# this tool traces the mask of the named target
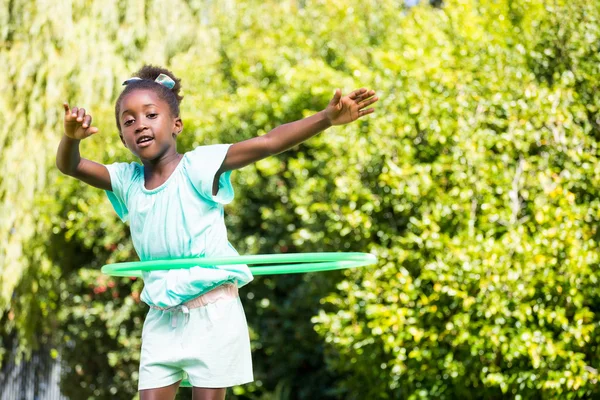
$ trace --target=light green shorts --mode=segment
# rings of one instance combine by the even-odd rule
[[[184,378],[185,373],[192,386],[208,388],[224,388],[251,382],[253,378],[249,333],[242,305],[235,285],[224,285],[177,308],[165,310],[151,308],[147,315],[143,328],[138,390],[168,386]]]

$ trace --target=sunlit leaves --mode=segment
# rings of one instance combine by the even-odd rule
[[[140,282],[107,279],[96,272],[100,264],[135,258],[126,228],[118,222],[101,192],[57,174],[52,161],[61,130],[60,103],[65,100],[88,107],[102,132],[81,144],[82,155],[103,163],[132,159],[120,143],[113,123],[113,102],[124,79],[143,62],[165,64],[183,79],[181,152],[201,144],[244,140],[324,108],[336,88],[374,87],[381,96],[376,115],[347,127],[331,129],[290,151],[233,173],[238,199],[226,210],[231,242],[243,253],[330,251],[369,251],[379,256],[378,266],[344,272],[258,278],[242,292],[252,333],[257,383],[236,389],[237,396],[292,392],[303,398],[570,398],[598,396],[598,237],[600,172],[597,145],[600,134],[597,44],[600,38],[600,11],[593,1],[450,1],[441,9],[422,6],[406,10],[399,1],[380,1],[375,8],[355,1],[155,2],[14,2],[9,14],[0,9],[0,60],[9,68],[0,84],[0,167],[0,241],[3,300],[8,305],[2,319],[5,332],[19,332],[24,349],[48,340],[62,346],[67,389],[74,398],[107,396],[127,398],[133,396],[143,308],[139,303]]]

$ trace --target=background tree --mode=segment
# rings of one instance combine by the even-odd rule
[[[242,293],[251,330],[256,383],[234,389],[237,398],[407,398],[577,398],[598,396],[598,200],[599,80],[600,5],[583,1],[502,0],[491,3],[461,0],[436,8],[423,5],[406,9],[402,1],[384,0],[365,10],[365,2],[227,1],[50,2],[14,0],[0,9],[0,61],[8,68],[0,83],[0,203],[1,351],[5,359],[8,338],[17,338],[22,356],[41,344],[53,346],[63,362],[63,392],[73,398],[134,398],[141,330],[146,307],[139,302],[140,281],[99,275],[101,264],[135,259],[127,228],[118,222],[102,192],[60,175],[53,162],[61,131],[61,104],[65,99],[90,109],[102,132],[81,145],[84,156],[106,163],[132,159],[117,137],[112,109],[123,80],[143,63],[165,64],[183,79],[185,98],[181,106],[185,129],[180,141],[181,152],[202,144],[240,141],[324,108],[336,86],[346,91],[361,85],[375,88],[381,96],[376,116],[344,128],[333,129],[284,154],[261,161],[234,174],[237,200],[226,209],[231,242],[243,253],[334,251],[369,251],[380,258],[377,267],[328,273],[256,278]]]

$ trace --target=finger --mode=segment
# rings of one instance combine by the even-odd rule
[[[64,102],[63,105],[63,107],[65,111],[65,116],[67,116],[68,115],[70,111],[70,106],[69,108],[68,102]]]
[[[84,108],[80,108],[78,111],[77,116],[77,120],[78,122],[82,122],[85,116],[85,110]]]
[[[73,107],[71,110],[71,117],[75,119],[76,119],[78,114],[78,109],[79,111],[78,107]]]
[[[359,112],[359,117],[361,117],[370,114],[374,112],[374,110],[373,108],[369,108],[371,109],[361,110]]]
[[[358,102],[359,102],[369,97],[370,97],[368,91],[366,91],[362,93],[357,95],[355,101]]]
[[[361,89],[358,89],[349,94],[348,96],[350,99],[355,100],[362,95],[368,90],[364,88],[359,88]]]
[[[99,131],[98,128],[94,127],[88,127],[84,132],[85,136],[88,137],[95,134]]]
[[[348,97],[353,100],[355,100],[363,95],[366,91],[366,89],[365,88],[361,88],[352,92]]]
[[[373,90],[369,90],[365,92],[357,98],[357,101],[361,101],[369,98],[375,95],[375,91]]]
[[[91,115],[85,115],[83,121],[82,126],[83,128],[87,128],[91,126],[91,123],[92,119]]]
[[[371,97],[357,103],[359,109],[361,109],[370,105],[378,101],[380,99],[377,97]]]
[[[331,101],[330,100],[330,105],[336,105],[339,103],[342,96],[341,93],[341,89],[337,88],[339,89],[335,89],[334,95]]]
[[[365,90],[365,91],[357,96],[355,100],[357,102],[359,102],[366,99],[371,97],[375,95],[375,91],[373,90]]]

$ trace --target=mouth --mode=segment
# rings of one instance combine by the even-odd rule
[[[149,136],[142,136],[138,138],[136,142],[138,146],[142,148],[150,146],[154,141],[154,138]]]

